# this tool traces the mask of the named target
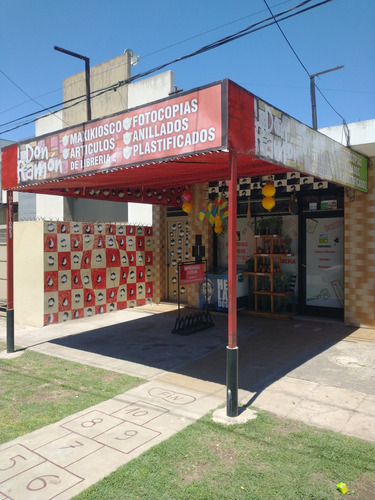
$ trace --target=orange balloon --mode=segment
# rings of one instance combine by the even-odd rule
[[[223,228],[222,225],[215,225],[214,230],[216,234],[221,234],[223,232]]]
[[[267,184],[262,188],[262,192],[263,196],[267,197],[271,197],[275,195],[276,190],[273,184]]]
[[[182,210],[187,213],[190,213],[191,212],[193,207],[191,203],[189,202],[184,202],[182,205]]]
[[[215,225],[220,226],[222,225],[222,221],[219,215],[218,214],[215,218]]]
[[[270,210],[275,207],[275,202],[274,198],[270,197],[265,197],[264,199],[263,197],[262,204],[263,208],[268,209],[266,210]]]

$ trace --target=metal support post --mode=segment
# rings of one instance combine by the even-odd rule
[[[315,82],[314,78],[321,75],[334,71],[344,68],[344,65],[343,65],[332,68],[312,75],[310,75],[310,92],[312,111],[312,128],[317,131],[317,112],[316,103],[315,86]]]
[[[226,374],[227,396],[227,417],[234,417],[238,416],[238,354],[239,352],[238,347],[233,348],[227,347],[227,352],[226,361],[227,365]]]
[[[14,287],[13,282],[14,278],[13,271],[13,252],[14,244],[13,246],[14,236],[14,216],[13,193],[12,191],[7,191],[7,309],[6,313],[7,327],[7,353],[14,353]]]
[[[237,244],[236,239],[237,213],[237,155],[235,151],[230,151],[230,169],[229,192],[228,242],[228,290],[229,294],[228,315],[228,336],[227,359],[227,416],[232,417],[238,416],[238,358],[237,335],[237,276],[236,253]]]
[[[53,46],[55,50],[80,59],[85,62],[85,71],[86,89],[86,93],[87,115],[87,121],[91,121],[91,100],[90,93],[91,95],[90,84],[90,60],[89,58],[79,54],[63,48],[57,46]]]

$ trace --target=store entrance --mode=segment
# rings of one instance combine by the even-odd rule
[[[332,212],[302,214],[301,263],[301,278],[300,313],[308,315],[343,319],[344,315],[344,217],[342,211]]]

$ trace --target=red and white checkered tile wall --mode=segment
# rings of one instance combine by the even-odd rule
[[[44,222],[44,325],[56,323],[136,306],[141,306],[153,300],[153,228],[120,224],[72,222]]]

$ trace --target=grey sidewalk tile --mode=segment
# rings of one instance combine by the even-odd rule
[[[0,446],[1,469],[8,471],[7,476],[0,479],[0,497],[5,499],[5,495],[15,500],[29,500],[68,499],[104,477],[151,447],[167,439],[221,404],[222,399],[202,393],[196,390],[187,389],[155,380],[143,384],[123,394],[67,417],[55,423]]]
[[[371,395],[367,394],[365,398],[360,404],[357,409],[358,412],[361,412],[375,417],[375,395]]]
[[[316,401],[320,403],[335,407],[354,411],[358,409],[360,405],[365,401],[366,394],[350,390],[319,384],[313,391],[308,394],[308,399],[311,401]]]
[[[270,385],[269,388],[278,392],[284,392],[293,394],[300,397],[306,397],[314,391],[319,385],[315,382],[301,379],[288,376],[286,376],[279,380],[278,380]]]
[[[373,413],[372,415],[361,413],[352,414],[347,423],[343,426],[342,431],[345,434],[356,437],[364,439],[370,441],[375,442],[375,416]]]
[[[342,432],[342,430],[352,415],[351,411],[339,408],[335,406],[330,406],[327,404],[321,404],[315,401],[302,400],[300,404],[293,409],[288,415],[289,418],[302,421],[310,425],[337,431],[338,432]]]
[[[257,396],[255,400],[252,404],[254,407],[271,412],[278,415],[282,417],[288,417],[295,408],[297,406],[301,404],[302,398],[299,397],[290,393],[280,392],[272,390],[265,390]]]

